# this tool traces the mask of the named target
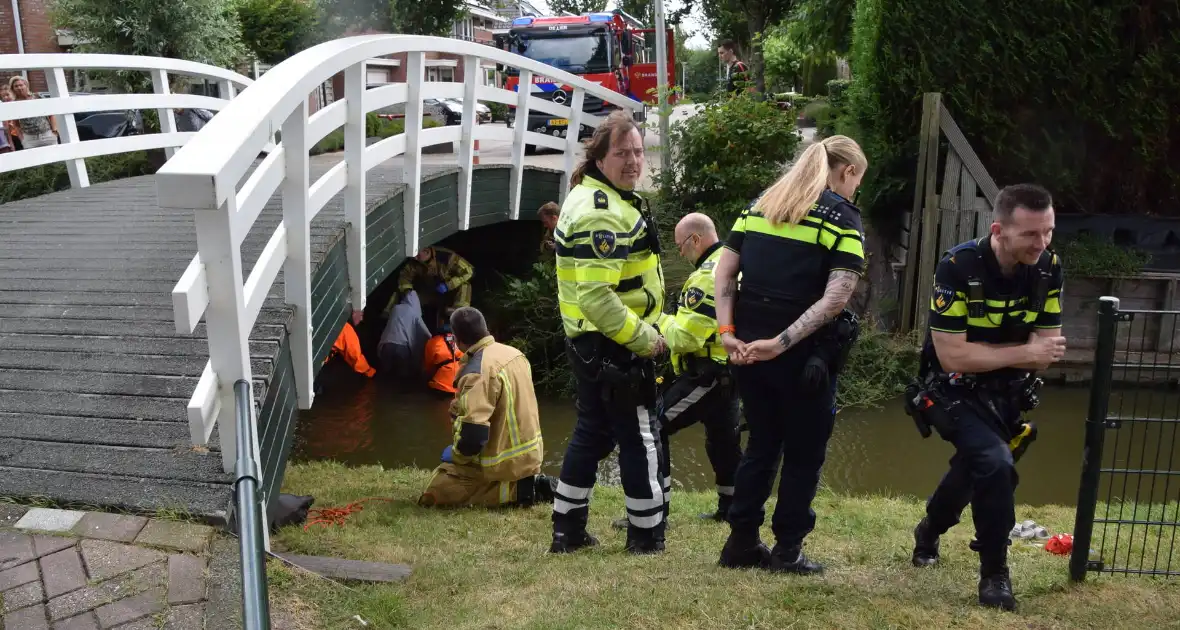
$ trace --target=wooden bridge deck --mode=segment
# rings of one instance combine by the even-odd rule
[[[57,501],[140,510],[182,509],[215,521],[225,517],[232,477],[222,471],[216,432],[206,449],[191,447],[185,407],[208,357],[203,323],[192,336],[175,332],[170,292],[197,250],[192,213],[167,213],[158,207],[153,177],[139,177],[66,191],[0,206],[0,496],[42,496]],[[291,311],[282,302],[281,276],[269,295],[250,338],[256,399],[262,401],[279,357]],[[312,222],[314,269],[345,233],[340,194]],[[280,197],[274,196],[242,246],[246,275],[282,216]],[[369,171],[367,196],[370,210],[403,190],[400,164],[391,163]],[[329,155],[312,160],[312,181],[337,161]],[[424,178],[452,168],[424,166]]]

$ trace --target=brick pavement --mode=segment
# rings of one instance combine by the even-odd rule
[[[35,508],[0,503],[0,630],[146,630],[151,629],[202,630],[210,598],[209,561],[215,531],[207,526],[128,515]]]

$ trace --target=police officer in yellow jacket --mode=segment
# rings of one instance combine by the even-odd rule
[[[657,228],[642,212],[642,201],[633,191],[644,169],[643,140],[631,116],[618,110],[599,126],[587,146],[584,160],[571,176],[573,186],[562,207],[555,235],[559,306],[567,338],[567,350],[577,383],[577,424],[567,448],[554,501],[552,553],[565,553],[598,543],[586,530],[590,498],[599,462],[617,446],[628,519],[627,550],[634,553],[654,553],[664,550],[665,502],[661,472],[662,448],[658,421],[654,412],[656,392],[653,357],[665,352],[665,342],[653,325],[661,316],[664,292]]]
[[[457,393],[452,406],[454,442],[443,451],[443,460],[419,500],[423,506],[483,506],[526,505],[553,500],[552,479],[539,473],[543,457],[543,445],[537,404],[529,362],[521,352],[510,346],[496,342],[488,332],[483,315],[475,308],[463,307],[452,313],[450,323],[463,354],[461,371],[456,379]]]

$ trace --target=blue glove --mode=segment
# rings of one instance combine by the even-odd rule
[[[439,294],[445,294],[448,290],[448,288],[445,282],[440,282],[437,287],[437,290]]]
[[[452,445],[448,445],[443,449],[441,457],[441,462],[452,463]]]

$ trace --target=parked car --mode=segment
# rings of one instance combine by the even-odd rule
[[[423,120],[432,120],[440,126],[449,124],[447,111],[440,101],[433,99],[423,99]],[[396,103],[373,111],[381,118],[391,120],[400,120],[405,118],[405,103]],[[366,89],[373,89],[389,84],[368,84]]]
[[[135,110],[116,110],[112,111],[82,112],[74,114],[75,121],[80,141],[111,138],[136,135],[141,135],[144,131],[144,126],[141,114]],[[70,92],[70,97],[95,95],[88,92]],[[42,98],[50,98],[51,94],[47,92],[42,92],[37,95]]]

